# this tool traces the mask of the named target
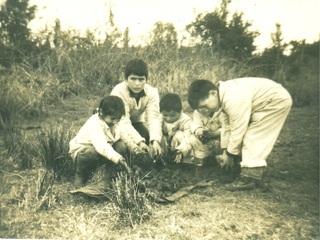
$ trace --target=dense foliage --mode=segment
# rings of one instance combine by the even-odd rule
[[[243,13],[234,13],[230,21],[228,6],[231,0],[222,0],[220,8],[210,13],[198,15],[196,19],[186,27],[191,34],[189,41],[182,39],[183,45],[178,42],[177,31],[172,23],[157,22],[154,27],[144,45],[135,46],[131,43],[129,27],[122,33],[115,25],[112,9],[109,13],[109,19],[104,29],[98,31],[104,32],[105,39],[98,38],[96,32],[88,30],[84,36],[72,30],[62,31],[58,18],[52,29],[48,28],[39,34],[32,33],[28,26],[29,22],[35,17],[37,6],[29,6],[29,0],[7,0],[0,8],[0,47],[1,95],[0,120],[5,122],[14,119],[13,115],[34,116],[46,110],[46,104],[53,104],[72,94],[78,94],[90,91],[104,94],[122,78],[123,67],[128,60],[134,57],[143,58],[149,64],[150,72],[150,83],[158,88],[160,93],[169,92],[176,92],[184,96],[189,83],[196,78],[205,78],[214,81],[246,76],[268,77],[284,85],[289,90],[293,97],[295,105],[300,106],[318,104],[319,89],[318,85],[319,41],[309,44],[304,41],[283,42],[281,24],[276,24],[276,29],[272,36],[273,45],[260,53],[255,52],[254,40],[258,33],[249,31],[250,23],[242,20]]]
[[[199,14],[194,22],[188,25],[189,30],[193,36],[200,36],[202,43],[210,45],[213,53],[222,56],[226,55],[234,58],[240,60],[246,59],[252,56],[256,48],[253,44],[254,40],[260,33],[253,31],[249,31],[249,28],[252,24],[243,20],[243,13],[234,13],[231,20],[228,21],[229,14],[227,6],[231,1],[229,0],[223,0],[219,9],[215,9],[213,12],[205,14]]]

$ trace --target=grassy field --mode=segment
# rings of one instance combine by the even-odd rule
[[[319,108],[315,107],[293,108],[276,145],[268,161],[268,168],[265,174],[267,187],[264,191],[258,190],[246,192],[229,192],[224,189],[224,180],[227,174],[212,163],[197,170],[192,167],[170,166],[162,171],[177,173],[191,184],[205,179],[212,181],[212,185],[194,190],[186,196],[171,204],[161,204],[151,201],[145,203],[148,217],[145,221],[129,224],[122,218],[119,209],[115,207],[115,203],[105,200],[89,198],[81,195],[73,195],[68,192],[73,188],[71,179],[56,180],[41,194],[45,171],[36,167],[22,171],[17,165],[16,160],[6,154],[6,149],[2,143],[0,179],[0,238],[64,239],[228,239],[319,239]],[[72,96],[59,105],[48,106],[49,117],[23,122],[22,126],[28,136],[34,135],[40,130],[48,126],[61,125],[76,131],[90,115],[99,97]]]

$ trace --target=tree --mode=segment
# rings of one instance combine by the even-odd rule
[[[177,41],[178,43],[177,37],[177,33],[175,28],[173,24],[172,23],[168,23],[156,22],[152,31],[151,44],[152,45],[157,48],[170,49],[176,49],[178,46]]]
[[[109,10],[109,16],[108,21],[106,24],[105,38],[104,45],[109,48],[115,47],[119,46],[118,45],[121,41],[122,34],[116,26],[114,20],[114,14],[111,8]]]
[[[268,48],[265,49],[261,55],[259,63],[262,70],[266,76],[267,77],[274,79],[280,82],[282,82],[286,81],[287,72],[289,68],[288,69],[287,62],[287,56],[284,54],[286,49],[288,45],[287,44],[283,42],[283,37],[281,28],[281,24],[277,23],[276,24],[276,28],[275,32],[271,33],[272,46]]]
[[[281,59],[282,58],[283,58],[285,50],[287,46],[287,44],[283,43],[283,39],[284,39],[282,34],[281,25],[280,23],[276,23],[276,31],[273,33],[271,33],[271,40],[272,38],[273,47],[275,54],[276,63],[279,63]]]
[[[17,62],[21,61],[22,56],[28,52],[34,46],[30,38],[31,32],[28,26],[29,22],[34,19],[36,10],[36,6],[29,6],[29,0],[7,0],[4,4],[0,6],[0,25],[1,29],[0,34],[0,44],[1,52],[5,53],[1,55],[0,60],[0,64],[7,66],[11,64],[9,62],[13,61]]]
[[[239,59],[244,59],[250,57],[256,48],[253,44],[255,38],[260,33],[248,30],[252,24],[248,22],[244,22],[242,18],[244,13],[234,13],[232,19],[228,22],[228,17],[229,13],[227,7],[231,0],[222,0],[220,7],[220,9],[216,9],[212,12],[204,15],[200,13],[197,17],[196,20],[187,26],[188,31],[190,32],[191,36],[196,37],[200,36],[201,39],[204,44],[209,44],[213,52],[222,55],[227,55]]]

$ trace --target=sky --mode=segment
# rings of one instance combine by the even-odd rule
[[[44,29],[46,25],[50,28],[54,26],[54,22],[56,18],[60,18],[62,30],[72,29],[76,29],[83,32],[87,29],[102,29],[108,19],[110,6],[114,15],[114,22],[118,29],[123,32],[129,26],[130,44],[139,44],[141,40],[146,39],[149,35],[157,21],[161,21],[164,23],[172,22],[175,26],[180,38],[185,35],[184,30],[187,25],[194,21],[199,13],[206,13],[211,12],[216,8],[220,6],[221,0],[29,0],[31,4],[37,5],[38,9],[36,19],[31,22],[30,27],[36,31],[36,29]],[[255,43],[260,50],[271,46],[271,33],[276,31],[275,23],[280,23],[285,43],[294,40],[301,40],[306,39],[309,44],[320,39],[320,0],[233,0],[228,6],[229,13],[243,12],[243,19],[252,23],[250,30],[260,32],[260,36],[256,38]]]

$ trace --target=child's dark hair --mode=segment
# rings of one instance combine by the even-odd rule
[[[139,76],[145,76],[147,80],[148,78],[148,67],[146,63],[141,59],[132,59],[126,64],[125,71],[125,79],[129,79],[127,78],[132,74]]]
[[[100,101],[99,108],[100,111],[99,112],[102,116],[106,116],[108,115],[117,118],[121,118],[124,114],[125,116],[125,109],[123,101],[120,97],[114,96],[107,96]]]
[[[202,80],[196,80],[192,82],[188,90],[188,102],[191,108],[194,109],[194,110],[198,108],[199,102],[199,101],[204,99],[208,97],[211,90],[217,90],[217,86],[212,82],[208,80],[200,79]]]
[[[181,112],[182,110],[182,103],[181,99],[179,95],[174,93],[168,93],[164,95],[160,101],[160,112],[165,111],[170,111]]]

